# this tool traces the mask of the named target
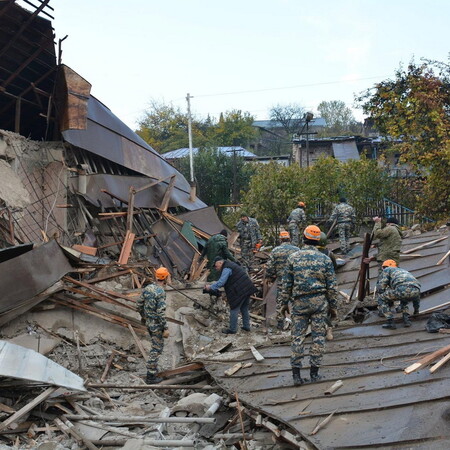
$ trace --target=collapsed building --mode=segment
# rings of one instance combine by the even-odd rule
[[[370,303],[376,280],[375,270],[361,275],[362,240],[354,237],[348,263],[338,270],[341,321],[325,353],[322,382],[295,387],[291,384],[289,358],[290,332],[274,333],[270,321],[275,312],[275,287],[265,284],[263,267],[251,276],[260,289],[252,300],[252,334],[220,337],[217,332],[226,314],[214,312],[200,288],[206,272],[199,251],[206,240],[224,227],[213,210],[197,198],[185,178],[91,94],[91,84],[61,62],[61,45],[55,50],[49,0],[39,0],[29,12],[12,1],[0,2],[0,245],[0,334],[0,441],[19,448],[218,448],[444,448],[449,445],[447,388],[450,367],[443,362],[430,374],[427,368],[431,353],[448,358],[450,341],[446,330],[431,335],[423,329],[431,313],[449,308],[448,291],[450,242],[447,227],[428,233],[415,232],[402,242],[401,264],[422,282],[422,310],[409,329],[393,331],[382,329]],[[171,336],[162,359],[162,385],[147,386],[138,375],[144,370],[148,347],[146,328],[140,322],[135,303],[141,288],[160,264],[168,267],[174,280],[167,292]],[[402,370],[417,360],[414,371],[405,375]],[[268,255],[262,252],[256,256],[263,262]],[[237,235],[230,236],[231,247]]]

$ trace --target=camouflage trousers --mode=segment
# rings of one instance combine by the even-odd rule
[[[281,312],[281,307],[283,306],[282,291],[282,278],[281,280],[279,276],[276,281],[277,285],[276,304],[276,317],[277,323],[281,325],[282,323],[283,325],[285,317]]]
[[[420,306],[420,289],[414,286],[400,286],[395,290],[388,288],[383,292],[378,294],[377,299],[380,310],[388,320],[393,318],[394,314],[391,308],[395,301],[400,301],[400,312],[405,315],[409,316],[409,310],[408,303],[412,301],[414,310],[419,310]]]
[[[339,237],[340,247],[341,251],[343,254],[347,254],[350,249],[349,242],[350,235],[351,233],[351,229],[352,225],[349,223],[339,223],[337,225]]]
[[[248,269],[250,269],[252,266],[254,262],[254,251],[253,253],[254,247],[251,241],[248,241],[244,240],[246,241],[241,241],[241,253],[242,265]]]
[[[303,233],[304,229],[303,228],[299,228],[297,224],[293,223],[288,225],[288,229],[290,234],[290,240],[291,244],[295,246],[300,247],[303,245]]]
[[[163,334],[163,330],[159,329],[155,329],[151,327],[148,327],[149,336],[150,336],[151,347],[146,365],[147,373],[152,376],[156,375],[158,371],[158,360],[163,350],[164,344]]]
[[[310,365],[318,367],[321,363],[325,347],[326,323],[329,308],[327,298],[323,295],[314,295],[316,296],[301,297],[295,298],[292,302],[291,318],[293,322],[291,334],[292,335],[291,354],[291,366],[301,368],[304,355],[304,342],[309,324],[311,327],[312,345],[309,352],[310,358]]]

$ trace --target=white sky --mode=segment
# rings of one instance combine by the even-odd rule
[[[186,109],[186,92],[194,96],[191,109],[198,116],[212,115],[218,117],[221,111],[236,109],[248,111],[259,119],[267,119],[270,106],[295,102],[314,112],[321,100],[342,100],[352,107],[354,95],[383,79],[392,77],[401,62],[407,64],[413,56],[418,60],[423,57],[445,61],[450,50],[450,0],[322,0],[317,2],[300,0],[54,0],[50,4],[55,8],[53,25],[58,39],[70,35],[63,43],[63,61],[92,84],[92,93],[133,129],[151,99],[172,103]],[[355,116],[361,120],[362,113],[355,110]]]

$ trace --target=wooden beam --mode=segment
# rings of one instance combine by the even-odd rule
[[[404,369],[404,373],[407,374],[411,373],[420,369],[432,362],[436,359],[450,352],[450,345],[448,345],[436,351],[431,353],[420,359],[420,360]]]
[[[448,354],[441,359],[434,365],[430,368],[430,373],[434,373],[436,371],[441,367],[447,362],[450,360],[450,351]]]
[[[137,346],[143,357],[143,358],[145,362],[148,358],[148,356],[146,353],[141,341],[139,339],[135,332],[135,331],[131,324],[128,324],[128,328],[130,331]]]
[[[165,378],[190,371],[200,370],[204,367],[202,363],[192,363],[190,364],[178,367],[174,369],[166,370],[158,373],[158,375]]]
[[[175,185],[176,175],[172,175],[167,188],[160,206],[158,209],[163,212],[166,212],[168,208],[171,194],[174,186]]]
[[[435,264],[438,265],[442,265],[446,258],[447,259],[450,255],[450,250]]]
[[[442,241],[443,240],[448,239],[448,236],[444,236],[444,237],[428,242],[420,245],[411,249],[402,252],[405,254],[405,255],[421,249],[434,244]]]
[[[130,256],[135,237],[135,234],[128,230],[125,237],[124,244],[122,248],[118,262],[119,265],[127,264]]]
[[[26,405],[16,412],[11,416],[1,423],[0,424],[0,431],[5,429],[11,425],[29,412],[48,398],[52,394],[59,388],[52,386],[44,391],[32,401]]]

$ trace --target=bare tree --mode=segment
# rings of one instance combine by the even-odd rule
[[[293,103],[285,105],[278,104],[272,107],[269,112],[271,120],[279,123],[280,127],[282,127],[286,134],[291,137],[295,133],[297,133],[303,124],[303,118],[306,111],[301,105]]]

